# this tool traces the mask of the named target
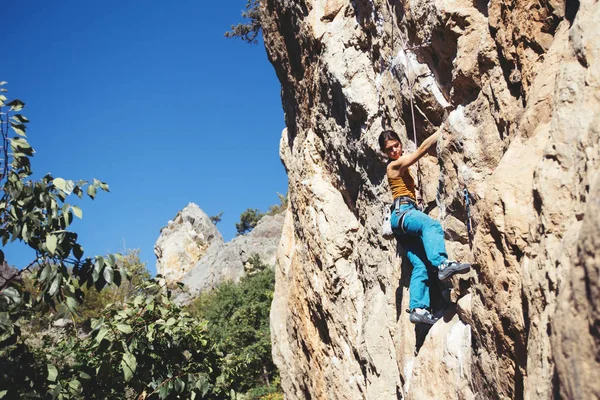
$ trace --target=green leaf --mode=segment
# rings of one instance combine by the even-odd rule
[[[65,229],[69,227],[73,221],[73,215],[70,213],[63,213],[62,218],[62,222],[64,226]]]
[[[13,111],[17,112],[21,110],[22,110],[25,105],[25,103],[20,100],[16,99],[11,101],[6,105],[11,106],[11,107]]]
[[[27,242],[25,243],[29,242],[29,241],[30,233],[29,235],[27,224],[24,224],[23,227],[21,234],[23,241]]]
[[[62,191],[68,195],[71,194],[75,187],[75,183],[73,181],[69,180],[65,180],[62,178],[56,178],[52,181],[54,185],[54,186]]]
[[[167,326],[171,326],[175,324],[177,322],[176,319],[171,317],[171,318],[168,319],[165,325]]]
[[[0,293],[0,294],[6,298],[8,302],[11,302],[15,304],[19,304],[21,299],[20,294],[15,287],[9,287],[5,289]]]
[[[137,361],[134,355],[130,353],[124,353],[120,365],[123,370],[124,376],[125,381],[127,382],[132,378],[137,366]]]
[[[16,114],[12,116],[12,120],[13,119],[20,122],[21,123],[26,123],[30,122],[26,117],[20,114]]]
[[[47,366],[48,374],[47,380],[54,382],[56,381],[58,375],[58,371],[56,367],[52,364],[48,364]]]
[[[57,293],[60,286],[62,280],[62,276],[61,274],[57,274],[57,275],[52,283],[48,292],[48,295],[53,296]]]
[[[92,278],[94,282],[98,281],[100,277],[100,273],[102,272],[102,268],[104,267],[104,259],[101,257],[96,257],[92,274]]]
[[[91,378],[91,376],[83,371],[79,372],[79,377],[84,380],[90,380]]]
[[[72,297],[67,297],[66,300],[67,305],[69,309],[74,310],[76,310],[79,304],[78,303],[76,299]]]
[[[59,189],[65,191],[66,189],[66,181],[62,178],[55,178],[53,181],[53,185]]]
[[[26,129],[25,125],[11,122],[11,127],[15,132],[16,133],[21,136],[26,136]]]
[[[116,286],[120,286],[122,281],[121,274],[119,270],[115,270],[113,280],[114,278],[114,283]]]
[[[39,278],[41,281],[45,281],[48,277],[52,271],[52,269],[51,265],[47,264],[46,264],[42,270]]]
[[[54,254],[56,250],[58,239],[59,238],[55,235],[51,234],[46,237],[46,241],[45,243],[48,250],[51,254]]]
[[[144,300],[144,296],[140,295],[137,295],[135,298],[133,303],[136,307],[141,305],[142,304]]]
[[[166,385],[166,384],[162,386],[159,391],[159,398],[161,399],[165,399],[167,398],[169,394],[169,390],[168,385]]]
[[[52,398],[53,400],[59,398],[57,399],[62,400],[61,392],[62,390],[62,386],[59,381],[55,386],[52,392]]]
[[[83,247],[81,245],[77,244],[76,243],[73,247],[73,255],[80,261],[84,253]]]
[[[97,319],[92,319],[91,327],[92,331],[95,331],[101,328],[104,322],[104,318],[101,318]]]
[[[118,330],[126,334],[130,334],[134,332],[133,331],[130,325],[126,324],[117,324],[116,327]]]
[[[68,384],[70,389],[76,393],[77,394],[79,394],[81,392],[83,388],[81,384],[77,379],[72,379]]]
[[[182,393],[185,388],[185,384],[181,379],[177,378],[173,383],[174,388],[177,392],[178,393]]]
[[[95,339],[98,343],[102,342],[102,341],[109,332],[110,331],[106,328],[101,328],[103,329],[100,329]]]
[[[77,206],[71,206],[71,209],[75,215],[76,216],[81,219],[82,219],[82,209]]]
[[[97,190],[95,186],[90,185],[90,186],[87,187],[87,193],[90,198],[93,199],[95,198]]]

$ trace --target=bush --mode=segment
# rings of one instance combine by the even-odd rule
[[[271,391],[277,391],[278,374],[272,361],[269,322],[269,315],[274,289],[274,273],[272,269],[267,268],[251,276],[242,278],[239,283],[224,282],[211,292],[201,294],[189,307],[191,313],[208,321],[208,337],[223,355],[219,367],[225,380],[223,390],[249,394],[263,387]]]

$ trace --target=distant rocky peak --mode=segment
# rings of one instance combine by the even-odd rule
[[[156,267],[158,273],[164,276],[169,281],[179,281],[206,253],[210,247],[222,245],[224,241],[221,234],[205,212],[195,203],[190,203],[181,210],[161,231],[154,249],[157,260]]]

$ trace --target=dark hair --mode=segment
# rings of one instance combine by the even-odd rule
[[[381,150],[384,151],[385,143],[386,141],[391,140],[395,140],[399,142],[401,142],[399,137],[397,133],[391,130],[384,130],[380,135],[378,141],[379,141],[379,145]]]

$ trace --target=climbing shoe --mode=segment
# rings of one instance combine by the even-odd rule
[[[438,319],[433,316],[427,309],[416,308],[410,312],[410,316],[409,318],[410,322],[417,324],[424,324],[433,325]]]
[[[445,260],[438,268],[438,277],[440,281],[444,281],[451,277],[452,275],[457,274],[465,273],[469,271],[471,267],[471,264],[466,264],[459,263],[455,261],[451,261]]]

